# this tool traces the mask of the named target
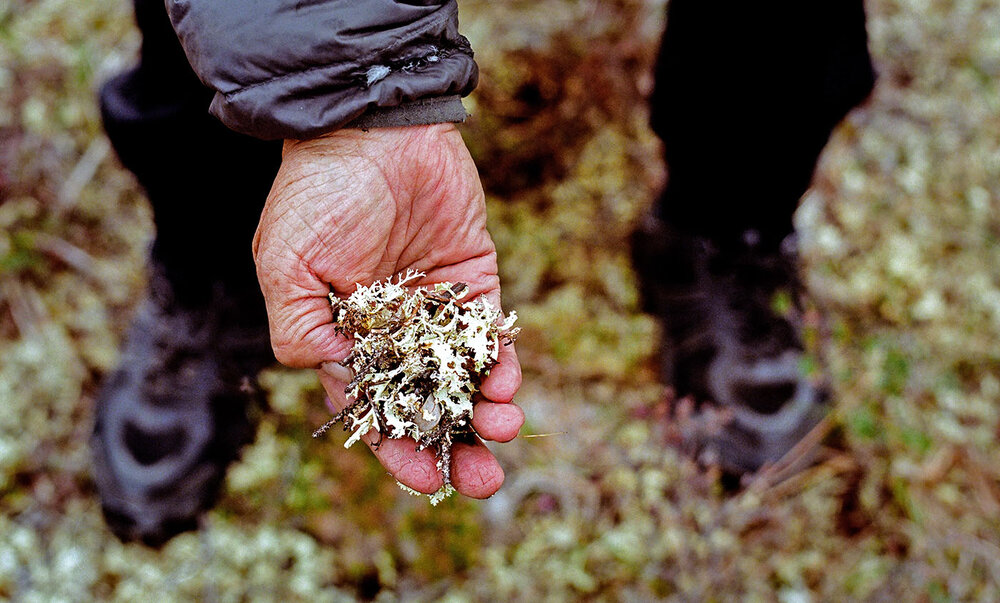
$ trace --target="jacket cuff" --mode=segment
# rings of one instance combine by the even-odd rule
[[[372,128],[413,126],[440,123],[460,123],[465,121],[468,116],[459,95],[452,95],[443,97],[420,99],[391,107],[375,107],[357,118],[343,125],[342,128],[349,128],[366,130]]]

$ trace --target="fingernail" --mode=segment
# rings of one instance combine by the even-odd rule
[[[336,414],[339,412],[332,400],[329,396],[324,396],[324,400],[325,404],[331,413]]]
[[[330,362],[325,362],[320,365],[320,370],[327,374],[335,379],[348,383],[352,381],[354,377],[353,371],[340,363],[329,361]]]

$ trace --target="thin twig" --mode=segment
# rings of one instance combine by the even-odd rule
[[[776,462],[772,465],[764,469],[752,483],[749,489],[760,492],[789,478],[802,469],[807,460],[808,455],[816,449],[834,427],[829,417],[825,417],[816,425],[798,442]]]
[[[85,187],[92,181],[98,169],[110,152],[110,145],[105,137],[101,136],[94,139],[80,158],[67,178],[60,190],[54,212],[58,215],[70,209],[78,203],[80,195]]]
[[[29,285],[16,281],[0,282],[0,299],[6,300],[9,308],[10,315],[17,330],[22,337],[26,337],[38,334],[44,324],[48,319],[47,313],[37,292]]]
[[[82,275],[94,281],[99,281],[99,277],[96,262],[90,254],[62,238],[46,233],[40,232],[35,234],[34,244],[37,249],[61,261],[74,269]]]

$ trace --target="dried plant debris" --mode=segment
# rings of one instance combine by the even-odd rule
[[[450,461],[452,445],[457,439],[472,434],[473,396],[492,367],[497,364],[500,346],[513,343],[519,330],[511,327],[517,317],[514,311],[507,317],[483,298],[461,303],[468,290],[466,283],[439,283],[430,288],[407,289],[406,284],[425,276],[422,272],[408,271],[405,276],[359,288],[345,300],[329,294],[338,331],[354,338],[353,350],[343,363],[355,375],[344,391],[351,403],[313,435],[317,438],[340,420],[351,434],[344,447],[350,447],[373,428],[381,438],[413,437],[419,451],[430,446],[437,452],[437,465],[444,477],[444,486],[430,498],[435,505],[453,492],[450,480]]]

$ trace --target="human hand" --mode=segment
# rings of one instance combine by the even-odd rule
[[[331,285],[336,295],[347,297],[359,283],[368,284],[413,268],[426,274],[411,287],[447,281],[469,284],[468,300],[481,295],[496,307],[501,307],[495,247],[486,229],[484,195],[474,164],[454,124],[338,131],[316,139],[284,142],[282,164],[263,211],[253,244],[253,253],[268,312],[272,346],[279,362],[297,368],[319,368],[320,381],[338,412],[348,404],[344,391],[349,374],[339,363],[350,353],[351,341],[335,331],[328,295]],[[523,411],[511,402],[522,378],[513,345],[500,347],[499,362],[480,386],[481,399],[474,408],[472,426],[483,439],[505,442],[514,438],[524,421]],[[433,493],[444,484],[432,449],[416,452],[412,438],[384,439],[376,450],[374,431],[363,438],[387,470],[400,482],[420,492]],[[452,451],[451,482],[460,494],[482,499],[496,493],[505,476],[493,454],[478,440],[473,443],[456,443]]]

